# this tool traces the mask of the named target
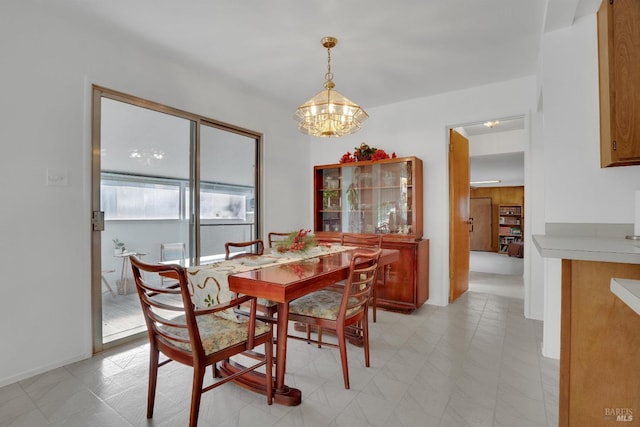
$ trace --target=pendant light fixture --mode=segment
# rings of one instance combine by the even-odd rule
[[[302,133],[319,137],[338,137],[350,134],[359,130],[362,122],[368,118],[368,114],[358,105],[334,90],[333,75],[331,71],[331,48],[335,47],[338,40],[334,37],[324,37],[321,42],[328,52],[328,70],[325,76],[324,90],[320,92],[308,101],[297,108],[294,118],[298,121],[298,128]]]

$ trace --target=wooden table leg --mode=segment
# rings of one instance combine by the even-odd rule
[[[284,384],[286,369],[287,337],[288,331],[288,318],[289,308],[288,303],[278,303],[277,324],[276,363],[275,385],[274,390],[274,403],[281,404],[287,406],[298,406],[301,402],[301,390],[289,387]],[[264,374],[252,372],[248,374],[238,378],[234,382],[243,387],[261,394],[266,394],[265,379]],[[219,370],[221,375],[225,376],[240,370],[243,366],[231,361],[222,363]]]
[[[277,334],[276,357],[276,373],[274,393],[274,402],[288,406],[298,406],[301,402],[301,390],[289,387],[284,384],[286,369],[287,338],[288,332],[289,303],[279,303],[277,317]]]

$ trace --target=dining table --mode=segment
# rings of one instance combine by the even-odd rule
[[[218,301],[227,301],[235,297],[238,293],[255,297],[259,300],[268,300],[277,303],[277,317],[267,320],[276,324],[275,384],[273,388],[274,402],[287,406],[295,406],[301,403],[301,390],[283,384],[285,380],[289,318],[289,302],[315,291],[325,288],[347,279],[352,257],[358,251],[370,251],[372,248],[361,248],[336,244],[321,244],[309,251],[280,253],[274,249],[269,253],[261,255],[246,254],[246,256],[225,260],[218,256],[208,256],[197,259],[188,259],[164,261],[163,264],[178,264],[186,269],[190,295],[195,308],[206,308]],[[264,375],[254,371],[233,380],[238,385],[262,394],[266,394],[266,381]],[[378,264],[379,271],[385,271],[386,267],[400,259],[400,252],[396,249],[382,249]],[[237,361],[228,360],[220,365],[219,371],[223,376],[230,375],[246,368]],[[240,321],[236,312],[230,309],[216,314],[229,320]]]
[[[274,398],[276,403],[288,406],[295,406],[300,404],[302,400],[301,390],[285,385],[285,380],[287,353],[287,341],[289,322],[289,302],[297,298],[347,279],[352,256],[356,251],[365,249],[347,246],[333,245],[329,250],[321,250],[314,256],[286,259],[286,262],[265,265],[259,268],[233,273],[228,276],[228,285],[229,291],[265,299],[276,302],[278,307],[276,319],[276,348]],[[266,394],[265,377],[255,374],[239,377],[236,381],[239,385]],[[399,259],[399,250],[383,248],[378,265],[380,270]],[[223,374],[230,374],[243,368],[238,362],[228,361],[219,368]]]

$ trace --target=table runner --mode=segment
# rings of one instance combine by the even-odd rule
[[[230,260],[226,260],[204,265],[190,267],[186,269],[192,301],[196,308],[206,308],[219,303],[229,301],[236,295],[229,290],[228,279],[229,275],[264,268],[287,264],[307,259],[317,258],[329,254],[346,251],[355,248],[351,246],[332,245],[328,246],[321,245],[304,252],[286,252],[282,254],[274,251],[270,254],[248,257],[242,257]],[[231,308],[215,314],[228,320],[239,321],[236,314]]]

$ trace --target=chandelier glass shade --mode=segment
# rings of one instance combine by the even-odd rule
[[[331,48],[337,44],[337,39],[333,37],[326,37],[322,39],[322,45],[328,50],[328,70],[325,76],[325,90],[321,91],[308,101],[298,107],[294,117],[298,122],[298,129],[305,134],[320,137],[338,137],[350,134],[359,130],[363,121],[368,118],[368,114],[359,106],[334,89],[333,76],[331,70]]]

